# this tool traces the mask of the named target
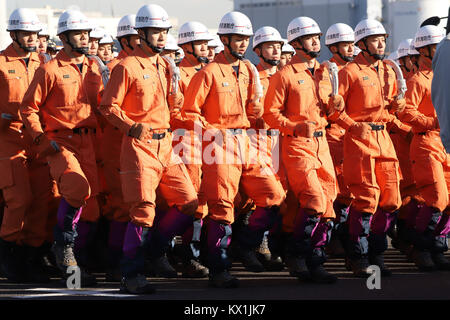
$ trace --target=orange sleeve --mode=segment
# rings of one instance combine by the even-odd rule
[[[209,125],[202,113],[203,111],[203,107],[208,97],[212,83],[212,75],[206,72],[202,69],[194,75],[184,93],[184,103],[181,112],[181,116],[183,120],[185,127],[192,130],[194,129],[194,124],[200,122],[201,126],[205,129],[209,127]]]
[[[271,77],[269,82],[269,86],[264,100],[264,110],[263,119],[271,128],[278,129],[283,133],[289,135],[293,135],[296,123],[291,121],[286,117],[282,114],[285,110],[285,102],[287,99],[288,91],[288,85],[283,77],[282,73],[278,72]]]
[[[429,130],[431,129],[434,123],[434,118],[426,116],[419,111],[418,107],[421,103],[423,98],[425,95],[424,88],[416,78],[411,78],[407,83],[408,89],[405,94],[406,106],[404,111],[398,115],[400,120],[410,125],[415,131],[419,132]]]
[[[33,79],[25,94],[20,107],[20,112],[22,117],[22,121],[32,137],[34,139],[44,132],[40,120],[39,114],[41,106],[45,101],[53,82],[48,72],[46,72],[45,67],[41,65],[37,70]]]
[[[129,130],[134,123],[121,108],[121,106],[130,86],[130,76],[124,65],[118,64],[113,70],[109,81],[104,91],[99,107],[100,113],[114,126],[118,128],[124,133],[128,133]]]

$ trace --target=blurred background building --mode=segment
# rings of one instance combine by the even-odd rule
[[[213,16],[221,17],[229,10],[234,10],[242,12],[249,16],[253,24],[254,31],[263,26],[272,26],[278,29],[285,39],[288,23],[294,18],[300,16],[308,16],[316,20],[324,34],[330,25],[339,22],[346,23],[354,28],[359,21],[365,18],[373,18],[382,22],[390,35],[387,41],[387,53],[395,50],[401,40],[414,37],[415,32],[424,20],[432,16],[447,17],[450,0],[186,0],[178,2],[166,0],[160,5],[169,7],[168,11],[173,27],[169,32],[177,38],[178,27],[185,22],[193,20],[202,22],[208,20],[206,24],[212,33],[216,33],[220,18],[209,19]],[[57,21],[62,12],[71,7],[57,8],[57,1],[43,0],[34,1],[10,0],[0,0],[0,50],[4,49],[11,41],[6,29],[8,17],[17,6],[32,3],[33,6],[27,5],[37,13],[42,23],[46,23],[55,42],[60,42],[56,35]],[[127,13],[134,12],[144,3],[154,3],[137,0],[111,0],[95,7],[88,1],[80,1],[80,7],[71,6],[80,10],[98,26],[102,27],[115,37],[117,24],[124,12],[119,12],[119,8],[124,6],[123,2],[127,3]],[[319,60],[327,59],[331,56],[324,46]],[[254,62],[259,60],[250,48],[246,56]],[[447,20],[443,19],[440,26],[445,26]],[[187,7],[195,8],[188,12]],[[62,1],[61,6],[69,1]],[[324,45],[324,36],[321,43]],[[46,4],[52,2],[53,6]]]
[[[276,27],[283,37],[287,37],[286,32],[289,22],[294,18],[300,16],[307,16],[313,18],[319,25],[324,35],[330,25],[338,22],[345,23],[354,28],[359,21],[366,18],[376,19],[383,23],[389,35],[387,42],[387,49],[388,53],[397,48],[400,41],[407,38],[413,38],[417,29],[424,20],[432,16],[447,17],[450,0],[234,0],[234,10],[242,12],[249,16],[255,30],[266,25]],[[331,56],[324,44],[324,37],[322,37],[322,53],[319,60],[327,59]],[[256,55],[248,50],[247,55],[252,61],[256,61]],[[445,27],[447,20],[441,20],[441,26]]]

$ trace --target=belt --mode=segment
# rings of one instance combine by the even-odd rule
[[[324,135],[323,131],[316,131],[313,133],[313,137],[322,137]],[[286,136],[293,137],[298,137],[295,135],[288,135]]]
[[[94,128],[89,128],[85,127],[83,128],[76,128],[72,129],[73,133],[76,134],[84,134],[82,133],[86,134],[90,132],[91,131],[92,133],[96,133],[96,129]]]
[[[243,129],[239,128],[235,129],[226,129],[231,133],[235,135],[237,134],[241,134],[243,133]]]
[[[53,130],[55,133],[64,131],[68,132],[66,130],[72,131],[75,134],[86,134],[90,132],[95,133],[96,133],[96,129],[95,128],[79,127],[78,128],[68,129],[61,129]]]
[[[322,137],[323,135],[323,131],[316,131],[313,133],[313,137]]]
[[[152,139],[159,140],[164,139],[168,133],[172,132],[173,131],[169,128],[170,129],[154,129],[158,131],[165,130],[162,132],[157,132],[153,131],[152,135]]]
[[[377,131],[379,131],[384,130],[385,126],[383,125],[378,125],[371,123],[368,124],[371,126],[372,130]]]
[[[152,139],[159,140],[163,139],[164,137],[165,139],[166,133],[167,132],[164,132],[160,133],[153,133],[152,135]]]

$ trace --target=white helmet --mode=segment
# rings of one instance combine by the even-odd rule
[[[179,30],[178,35],[178,43],[179,45],[195,41],[204,40],[209,41],[213,39],[212,35],[209,32],[206,26],[199,22],[191,21],[192,22],[187,22],[182,25]]]
[[[402,40],[399,44],[397,50],[398,54],[398,58],[401,58],[409,55],[410,48],[411,44],[413,41],[414,40],[410,38],[408,39]]]
[[[253,38],[253,49],[254,49],[260,44],[266,42],[280,42],[283,46],[284,42],[279,32],[274,28],[269,26],[265,26],[260,28],[255,32],[255,34]]]
[[[323,35],[316,21],[311,18],[302,16],[303,17],[298,17],[293,19],[289,24],[287,30],[288,44],[299,37],[307,35],[318,34]]]
[[[135,29],[145,28],[149,27],[165,29],[170,29],[172,26],[167,13],[161,6],[154,4],[148,4],[150,5],[145,5],[141,7],[138,11],[136,15],[136,22]]]
[[[114,40],[112,36],[109,34],[105,33],[101,39],[99,40],[99,44],[114,44]]]
[[[89,34],[89,37],[95,39],[101,39],[105,36],[106,32],[105,29],[98,27],[96,27],[92,29]]]
[[[219,36],[217,35],[212,35],[212,39],[208,42],[208,47],[215,48],[221,46],[219,45],[223,45],[220,40]]]
[[[47,24],[41,24],[41,28],[43,28],[38,32],[38,36],[43,36],[50,37],[50,34],[48,30]]]
[[[84,14],[77,10],[67,10],[59,17],[57,31],[57,36],[64,32],[68,31],[77,30],[85,30],[92,31],[92,26],[89,21]]]
[[[415,48],[414,43],[414,39],[412,42],[411,40],[410,46],[408,52],[409,55],[420,55],[420,54]]]
[[[128,35],[137,35],[138,33],[135,29],[135,27],[136,15],[132,14],[128,14],[121,18],[118,24],[117,31],[117,38]]]
[[[222,42],[219,39],[218,44],[218,45],[219,46],[215,47],[214,52],[215,50],[215,54],[218,54],[224,50],[224,46]]]
[[[355,38],[354,35],[354,31],[349,25],[342,23],[337,23],[332,25],[331,25],[328,29],[325,36],[325,45],[331,45],[340,42],[354,42]]]
[[[247,36],[252,36],[253,32],[252,25],[250,19],[244,14],[240,12],[234,11],[225,14],[222,18],[220,22],[219,27],[217,34],[222,35],[231,34],[235,34]]]
[[[386,59],[396,61],[394,62],[398,62],[399,54],[398,56],[398,51],[396,50],[391,53],[389,55]]]
[[[35,12],[30,9],[26,8],[20,8],[13,11],[8,21],[7,31],[23,31],[38,32],[43,28]]]
[[[181,49],[177,44],[175,37],[170,34],[167,34],[167,37],[165,45],[164,50],[179,51],[177,50]]]
[[[374,19],[364,19],[357,24],[355,28],[355,43],[367,37],[374,35],[384,35],[387,37],[388,35],[383,25],[378,21]]]
[[[446,35],[445,29],[442,28],[437,26],[431,25],[427,25],[420,28],[419,29],[416,34],[415,37],[414,45],[416,49],[419,48],[429,45],[439,43]]]
[[[282,39],[284,40],[284,43],[282,47],[282,53],[289,53],[294,54],[296,53],[294,48],[288,43],[286,39]]]

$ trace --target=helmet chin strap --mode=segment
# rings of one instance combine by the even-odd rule
[[[402,65],[407,72],[410,72],[410,70],[406,65],[405,61],[405,57],[403,57],[399,59],[402,63]]]
[[[17,34],[15,31],[15,38],[14,36],[13,41],[17,43],[20,48],[26,52],[35,52],[37,48],[36,46],[30,47],[24,46],[21,42],[17,40]]]
[[[354,60],[354,58],[352,55],[351,57],[342,55],[337,47],[337,53],[340,58],[344,61],[346,62],[350,62]]]
[[[428,55],[424,55],[424,57],[429,58],[431,61],[433,58],[431,52],[431,48],[429,44],[427,47]]]
[[[384,54],[372,54],[367,48],[366,40],[364,37],[363,42],[365,46],[365,49],[360,49],[365,52],[370,56],[376,60],[382,60],[384,59],[386,55]]]
[[[130,38],[131,38],[129,35],[127,36],[122,37],[126,40],[126,45],[125,45],[131,52],[134,51],[135,48],[134,47],[130,45]],[[121,41],[120,44],[122,45]]]
[[[145,29],[143,30],[144,32],[145,38],[141,38],[154,53],[157,54],[161,53],[164,49],[165,48],[162,48],[155,46],[148,41],[147,38],[147,33]]]
[[[66,32],[66,38],[67,42],[73,51],[83,55],[87,55],[89,51],[89,47],[88,46],[82,47],[75,47],[71,42],[69,39],[68,34],[68,32]]]
[[[196,58],[198,62],[208,64],[209,62],[208,58],[206,57],[201,57],[196,54],[195,51],[193,42],[191,42],[191,44],[192,52],[188,51],[187,52],[187,53],[192,55]]]
[[[295,47],[294,48],[294,49],[303,51],[305,54],[312,58],[316,58],[320,56],[321,50],[317,51],[312,51],[306,50],[301,44],[301,48]],[[299,39],[295,42],[299,43],[297,42],[301,39]]]
[[[262,54],[262,53],[258,56],[263,59],[263,61],[272,66],[278,66],[280,62],[280,60],[270,59],[265,58]]]
[[[231,35],[228,35],[228,40],[229,40],[227,44],[225,45],[229,50],[231,54],[231,55],[239,60],[243,60],[245,56],[245,54],[241,54],[233,50],[232,49],[230,44],[231,40]]]

